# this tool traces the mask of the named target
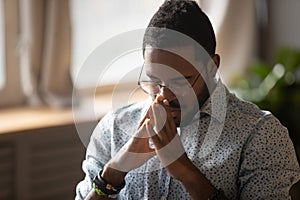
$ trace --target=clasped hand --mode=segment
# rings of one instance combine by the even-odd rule
[[[165,167],[171,176],[178,179],[181,174],[178,167],[191,163],[186,154],[177,131],[175,123],[171,115],[168,101],[161,96],[159,94],[149,107],[147,112],[139,124],[137,132],[135,134],[106,165],[112,168],[124,172],[128,172],[143,165],[146,162],[155,155],[157,155],[163,167]],[[153,141],[154,148],[150,147],[149,142],[150,138]]]

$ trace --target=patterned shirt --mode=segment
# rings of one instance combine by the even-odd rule
[[[269,112],[261,111],[256,105],[241,100],[227,90],[220,81],[217,88],[195,116],[190,124],[178,129],[182,143],[189,158],[215,187],[224,191],[225,195],[228,199],[276,199],[280,200],[289,199],[289,188],[300,179],[300,172],[294,149],[286,128]],[[78,184],[76,190],[76,199],[83,199],[92,188],[91,181],[103,167],[134,134],[140,121],[151,101],[146,101],[129,105],[109,113],[99,122],[92,135],[90,141],[82,167],[86,175],[85,179]],[[140,167],[129,172],[125,177],[126,187],[119,193],[118,199],[130,199],[134,200],[149,199],[168,199],[172,200],[191,199],[190,195],[180,182],[170,177],[166,171],[161,165],[159,159],[155,156]],[[223,93],[226,100],[214,102],[214,98],[221,99]]]

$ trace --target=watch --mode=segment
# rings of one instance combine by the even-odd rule
[[[101,175],[103,171],[102,169],[98,174],[98,175],[94,177],[93,182],[93,187],[96,192],[99,196],[102,196],[114,198],[117,197],[118,193],[125,187],[125,179],[123,182],[120,186],[113,186],[105,181],[101,176]]]

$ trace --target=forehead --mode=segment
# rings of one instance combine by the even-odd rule
[[[167,73],[174,70],[181,74],[185,76],[189,76],[197,73],[198,72],[196,68],[198,66],[194,66],[196,61],[194,48],[191,46],[184,46],[186,47],[181,47],[171,52],[171,51],[164,50],[160,49],[156,49],[149,47],[145,49],[145,55],[144,53],[146,71],[150,71],[152,72],[154,71],[158,73],[164,71]],[[189,61],[193,61],[192,65]],[[178,54],[174,53],[173,52],[178,52]]]

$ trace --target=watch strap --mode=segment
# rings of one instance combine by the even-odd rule
[[[113,186],[110,184],[106,182],[107,181],[103,179],[101,175],[103,170],[101,170],[98,174],[93,180],[93,187],[97,193],[98,194],[97,190],[99,190],[99,194],[103,196],[102,192],[103,193],[107,195],[117,195],[125,186],[125,179],[123,182],[120,186]]]

